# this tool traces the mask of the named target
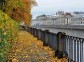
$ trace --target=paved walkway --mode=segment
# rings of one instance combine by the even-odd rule
[[[53,57],[54,53],[54,51],[48,47],[44,47],[42,42],[40,40],[36,40],[38,39],[32,36],[32,35],[25,31],[19,31],[18,36],[18,42],[14,42],[13,45],[13,46],[10,51],[8,55],[8,59],[11,60],[8,62],[67,62],[66,59],[62,58],[64,59],[58,59]]]

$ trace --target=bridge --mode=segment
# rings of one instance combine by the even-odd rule
[[[34,26],[32,27],[43,28],[54,28],[67,29],[75,29],[80,30],[84,30],[84,26],[80,25],[42,25],[40,26]]]

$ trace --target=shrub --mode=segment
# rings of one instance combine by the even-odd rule
[[[1,11],[0,12],[0,62],[5,62],[6,60],[6,55],[9,50],[10,46],[11,46],[10,43],[11,42],[17,41],[16,40],[18,29],[18,23],[10,18],[9,16]]]

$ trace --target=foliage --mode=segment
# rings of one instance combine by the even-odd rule
[[[18,1],[12,0],[7,0],[3,6],[3,9],[1,9],[5,11],[5,13],[6,13],[13,19],[20,22],[21,21],[25,21],[26,25],[29,25],[31,20],[31,10],[32,6],[36,5],[36,2],[33,0],[16,0]]]
[[[21,29],[18,34],[18,42],[15,42],[12,49],[10,49],[14,51],[10,53],[9,53],[8,57],[9,55],[9,60],[11,60],[11,59],[16,61],[13,62],[67,62],[67,59],[66,58],[58,59],[52,56],[54,56],[54,50],[52,50],[49,46],[45,47],[43,46],[43,42],[40,40],[36,40],[38,39],[32,36],[32,35],[25,31],[21,31]]]
[[[5,62],[6,58],[6,55],[10,47],[10,42],[12,42],[16,40],[16,37],[18,29],[18,23],[17,23],[9,17],[6,15],[8,14],[6,14],[1,11],[0,12],[0,62]]]
[[[9,44],[12,42],[16,40],[18,28],[18,23],[16,23],[16,21],[21,21],[25,21],[26,25],[29,25],[30,24],[31,16],[31,9],[32,5],[30,4],[34,3],[35,4],[33,0],[32,1],[30,0],[15,0],[17,1],[13,0],[0,0],[0,9],[3,11],[0,11],[0,62],[5,62],[6,61],[6,57],[7,53],[8,52],[11,45]],[[11,19],[15,19],[13,20]],[[15,20],[16,20],[15,22],[14,20]],[[3,13],[4,12],[6,13]]]

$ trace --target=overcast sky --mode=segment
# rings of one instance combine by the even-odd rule
[[[74,11],[84,11],[84,0],[36,0],[38,4],[38,6],[32,8],[32,14],[34,18],[39,15],[44,14],[49,14],[49,15],[57,13],[55,12],[60,10],[69,12]]]

